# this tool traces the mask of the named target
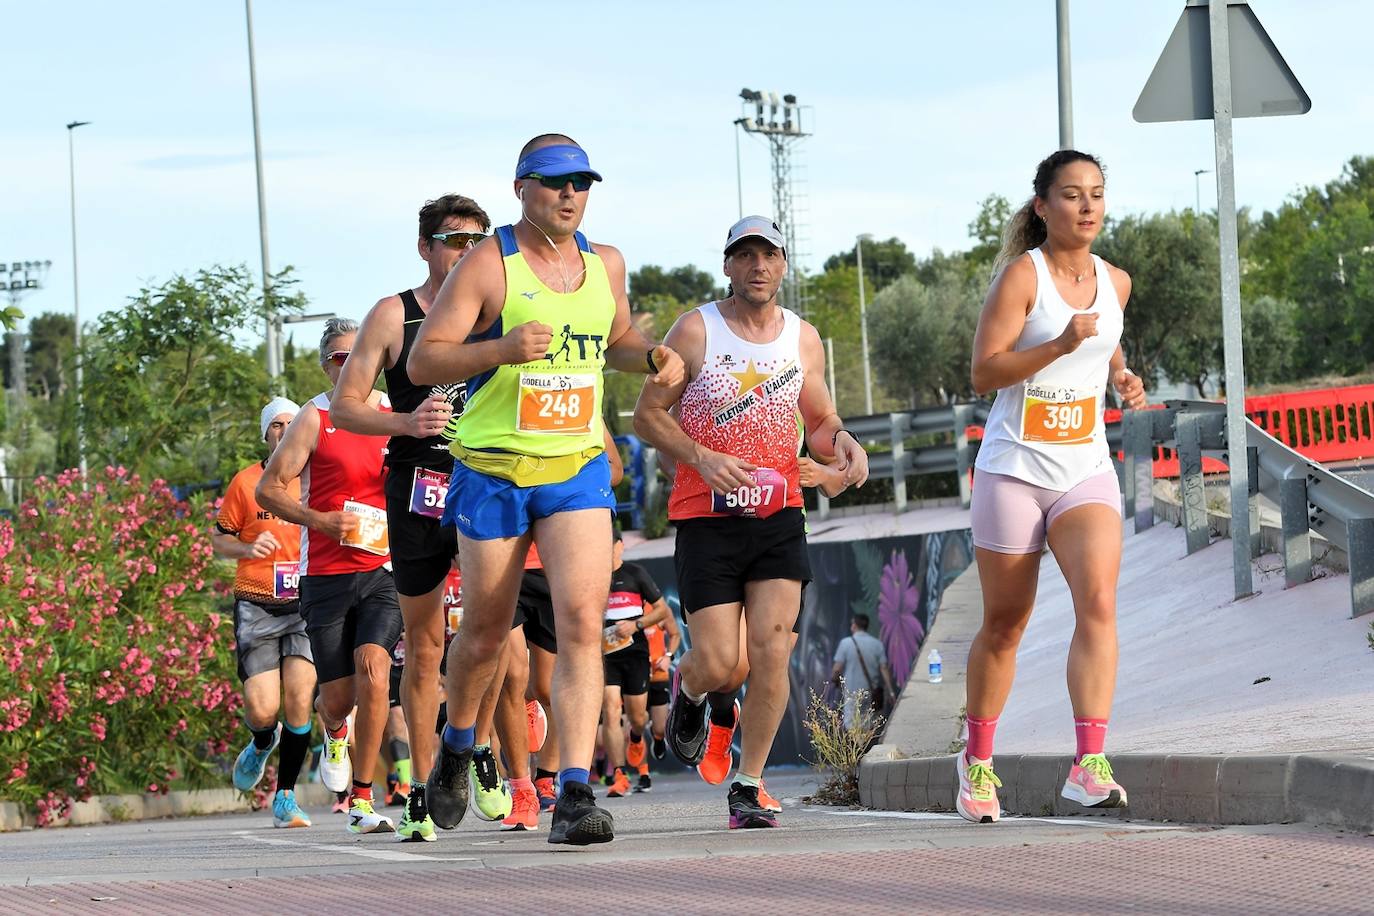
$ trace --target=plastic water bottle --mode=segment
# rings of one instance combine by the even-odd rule
[[[942,680],[942,660],[938,649],[932,649],[928,659],[928,663],[929,673],[928,678],[930,683],[940,683]]]

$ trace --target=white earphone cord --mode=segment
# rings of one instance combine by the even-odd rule
[[[566,262],[564,257],[547,233],[527,216],[522,192],[520,196],[522,215],[523,220],[530,223],[546,240],[554,250],[560,261],[560,274],[563,281],[563,293],[568,295],[572,290],[572,284],[581,278],[586,272],[585,260],[581,270],[569,280]]]

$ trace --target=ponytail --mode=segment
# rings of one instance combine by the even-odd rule
[[[1033,210],[1036,197],[1032,197],[1010,218],[1004,230],[1002,246],[993,263],[992,274],[994,278],[1008,265],[1025,252],[1042,244],[1047,238],[1047,229],[1044,219]]]
[[[1082,161],[1092,163],[1105,177],[1105,168],[1095,156],[1072,149],[1061,149],[1047,157],[1038,164],[1033,181],[1034,194],[1009,220],[1004,231],[1002,247],[994,261],[992,272],[994,278],[1008,265],[1023,253],[1044,243],[1047,237],[1047,229],[1044,219],[1034,212],[1034,204],[1037,199],[1043,200],[1047,198],[1049,191],[1061,168],[1071,163]]]

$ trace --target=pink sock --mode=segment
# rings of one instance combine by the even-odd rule
[[[1077,752],[1075,763],[1080,762],[1083,756],[1090,754],[1102,754],[1105,743],[1108,723],[1107,718],[1093,718],[1075,717],[1074,722],[1077,746]]]
[[[966,751],[968,757],[986,760],[991,759],[993,748],[993,741],[998,718],[982,719],[971,716],[967,716],[968,740]]]
[[[512,778],[510,781],[512,792],[514,794],[522,789],[526,789],[533,793],[534,789],[533,783],[528,776],[523,778]]]

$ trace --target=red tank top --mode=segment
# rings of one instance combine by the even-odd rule
[[[677,466],[669,507],[669,519],[732,515],[766,515],[785,507],[803,506],[797,458],[797,409],[804,376],[800,356],[801,319],[785,308],[783,331],[771,342],[755,343],[738,338],[730,329],[714,301],[697,309],[705,325],[706,343],[701,370],[684,388],[679,407],[680,425],[690,438],[710,449],[739,457],[757,466],[755,486],[722,496],[713,493],[696,469],[684,463]]]
[[[302,474],[302,498],[306,506],[318,512],[348,511],[361,517],[358,529],[342,542],[307,527],[301,550],[300,569],[301,575],[329,575],[371,571],[389,562],[389,540],[387,536],[384,487],[385,473],[384,461],[388,437],[359,435],[333,426],[330,421],[328,392],[311,399],[319,413],[319,431],[315,449]],[[379,409],[390,411],[390,403],[384,395]]]

